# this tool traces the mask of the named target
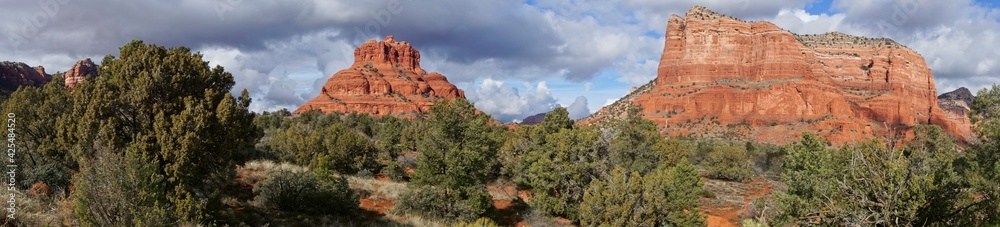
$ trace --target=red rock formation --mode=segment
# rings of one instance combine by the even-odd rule
[[[873,39],[834,33],[818,35],[795,35],[769,22],[746,22],[718,14],[696,5],[683,18],[673,15],[668,22],[665,45],[654,86],[631,96],[631,104],[641,107],[645,116],[661,125],[671,135],[696,135],[733,137],[734,131],[741,138],[767,142],[784,143],[796,140],[801,131],[810,131],[821,135],[835,143],[858,141],[887,135],[891,132],[907,133],[915,124],[933,124],[957,134],[961,131],[937,106],[936,91],[930,69],[919,54],[888,39]],[[603,117],[618,117],[619,113],[599,113],[584,121],[596,121]],[[604,109],[624,108],[612,106]]]
[[[0,94],[8,95],[16,91],[19,86],[35,86],[40,87],[52,80],[51,76],[45,73],[45,70],[41,65],[33,68],[23,63],[15,62],[8,62],[0,62]]]
[[[943,110],[948,118],[957,124],[964,137],[970,138],[974,135],[972,131],[972,126],[968,114],[971,109],[972,103],[974,96],[971,91],[964,87],[955,90],[938,96],[939,107]]]
[[[69,70],[63,74],[65,81],[65,86],[69,88],[74,88],[76,84],[88,78],[96,77],[98,75],[98,71],[97,65],[95,65],[89,57],[87,59],[79,61]]]
[[[300,106],[294,113],[299,113],[316,109],[326,112],[355,112],[377,115],[418,113],[428,111],[433,102],[439,98],[464,98],[464,92],[451,83],[442,75],[436,72],[428,73],[419,66],[420,53],[408,43],[395,41],[393,36],[388,36],[382,41],[369,40],[355,50],[355,61],[351,67],[337,72],[324,85],[319,96]]]

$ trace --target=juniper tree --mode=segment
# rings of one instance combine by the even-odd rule
[[[120,48],[119,56],[107,55],[102,62],[100,76],[79,85],[73,91],[71,117],[59,119],[65,130],[60,136],[77,161],[92,159],[98,145],[120,155],[130,151],[140,160],[154,160],[156,165],[150,168],[157,174],[164,176],[163,191],[153,194],[163,197],[167,204],[139,204],[136,206],[161,206],[167,209],[172,217],[190,222],[200,223],[209,220],[220,205],[218,189],[230,179],[237,164],[243,163],[261,134],[253,124],[254,114],[248,110],[251,101],[245,89],[238,98],[229,93],[234,84],[233,76],[220,66],[211,68],[199,53],[193,53],[186,47],[167,48],[134,41]]]

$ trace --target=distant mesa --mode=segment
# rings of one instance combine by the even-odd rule
[[[540,123],[543,122],[547,112],[545,113],[541,113],[526,117],[519,123],[522,125],[535,125]]]
[[[337,72],[322,86],[320,94],[299,107],[293,113],[301,113],[312,110],[319,110],[325,113],[336,112],[353,112],[377,115],[409,115],[428,111],[435,101],[442,98],[465,98],[464,92],[449,82],[445,76],[435,72],[428,73],[420,67],[420,54],[410,43],[397,41],[391,36],[387,36],[383,41],[369,40],[355,50],[355,60],[351,67]]]
[[[911,134],[914,125],[938,125],[947,131],[961,136],[968,126],[956,123],[939,107],[935,85],[930,69],[921,55],[889,39],[857,37],[835,32],[816,35],[795,35],[769,22],[746,22],[716,13],[697,5],[689,10],[684,17],[673,15],[668,20],[665,44],[656,79],[632,92],[617,102],[604,108],[582,121],[586,123],[603,124],[623,117],[629,106],[638,106],[648,119],[654,120],[667,134],[700,137],[720,137],[778,143],[794,142],[803,131],[816,133],[837,144],[889,136],[893,133]]]
[[[0,95],[8,96],[22,86],[31,86],[40,87],[52,80],[52,76],[47,74],[43,66],[31,67],[24,63],[18,62],[11,62],[5,61],[0,63]]]

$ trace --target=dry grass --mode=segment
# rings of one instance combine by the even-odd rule
[[[384,218],[392,220],[398,226],[428,227],[444,227],[448,225],[442,223],[435,220],[431,220],[420,216],[408,214],[399,214],[389,213]]]
[[[14,222],[18,226],[61,226],[64,222],[64,214],[60,213],[59,205],[68,199],[61,192],[56,195],[47,196],[35,195],[29,195],[19,190],[13,192],[16,199],[16,212]],[[8,215],[8,211],[4,208],[2,214],[4,218]],[[5,202],[4,205],[6,208],[7,203]],[[6,201],[6,195],[4,201]]]
[[[309,168],[300,166],[293,164],[284,162],[279,164],[269,160],[257,160],[248,162],[241,167],[249,170],[262,171],[269,173],[277,171],[305,172],[310,170]]]
[[[518,192],[513,182],[507,181],[497,181],[490,183],[487,187],[489,190],[489,192],[493,198],[493,200],[507,200],[509,201],[518,198]]]
[[[348,175],[340,175],[347,179],[350,186],[353,189],[367,193],[369,198],[391,200],[396,201],[401,195],[410,191],[406,184],[401,182],[387,181],[380,180],[373,178],[366,178]]]

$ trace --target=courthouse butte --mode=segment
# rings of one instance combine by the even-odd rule
[[[801,132],[806,131],[818,134],[836,144],[911,133],[914,125],[935,125],[961,137],[959,125],[949,120],[938,106],[935,86],[930,69],[921,55],[889,39],[857,37],[834,32],[818,35],[795,35],[769,22],[747,22],[713,12],[703,7],[695,6],[687,12],[684,18],[674,15],[668,21],[665,44],[656,79],[582,121],[586,123],[609,123],[626,115],[630,106],[638,106],[645,117],[655,121],[666,134],[753,140],[761,142],[786,143],[797,140]]]
[[[300,106],[294,113],[300,113],[312,110],[320,110],[325,113],[336,112],[348,113],[353,112],[369,114],[378,116],[383,115],[409,116],[416,113],[427,112],[438,98],[464,98],[464,92],[451,83],[442,75],[436,72],[428,73],[420,67],[420,53],[408,43],[395,41],[392,35],[381,41],[369,40],[356,49],[354,55],[355,59],[350,68],[342,70],[333,75],[322,87],[320,95]]]

